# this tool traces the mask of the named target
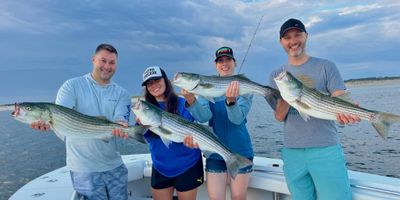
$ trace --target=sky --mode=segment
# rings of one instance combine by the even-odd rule
[[[324,58],[335,62],[345,80],[355,78],[393,76],[400,76],[400,39],[400,2],[395,0],[368,1],[313,1],[271,0],[267,1],[255,0],[198,0],[194,1],[182,0],[115,0],[111,1],[93,0],[71,0],[67,1],[39,0],[22,1],[14,0],[2,0],[0,4],[0,53],[1,57],[0,74],[0,104],[18,101],[45,101],[54,100],[57,90],[65,80],[91,72],[92,68],[91,58],[98,43],[108,43],[114,45],[119,53],[118,68],[113,80],[134,95],[142,94],[141,82],[143,69],[153,65],[162,66],[170,77],[175,73],[180,71],[191,72],[208,75],[215,74],[214,57],[215,50],[222,46],[232,47],[237,61],[237,73],[244,73],[249,78],[262,84],[267,84],[269,73],[287,61],[287,56],[279,42],[279,29],[283,22],[290,18],[296,18],[302,20],[306,26],[309,36],[306,50],[309,55]],[[245,60],[240,71],[239,69],[245,57]]]

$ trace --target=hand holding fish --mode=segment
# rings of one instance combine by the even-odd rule
[[[191,105],[195,102],[196,99],[194,94],[187,91],[188,90],[182,89],[181,88],[181,93],[185,99],[188,104]]]
[[[115,128],[112,130],[112,134],[115,136],[120,137],[126,139],[130,138],[129,137],[129,135],[120,128]],[[115,122],[121,125],[125,128],[128,128],[128,123],[120,121],[119,122]]]
[[[187,135],[189,136],[185,136],[183,140],[184,145],[190,148],[199,148],[199,147],[198,143],[193,141],[193,136],[191,135]]]
[[[361,121],[361,120],[357,115],[349,114],[339,113],[336,115],[337,121],[338,123],[342,125],[351,124],[357,123]]]
[[[43,131],[48,131],[50,130],[50,126],[49,124],[42,121],[36,121],[32,123],[31,122],[30,127],[33,129]]]
[[[237,81],[232,81],[228,87],[226,93],[226,100],[228,104],[234,102],[236,102],[236,100],[239,95],[239,82]]]
[[[361,121],[361,120],[359,116],[353,114],[337,113],[336,115],[336,119],[338,123],[342,125],[351,124],[357,123]],[[338,90],[334,92],[333,92],[331,96],[333,97],[337,97],[348,101],[352,102],[352,100],[348,92],[344,90]],[[357,102],[353,104],[357,107],[359,107],[359,102]]]

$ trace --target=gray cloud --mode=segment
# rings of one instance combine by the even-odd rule
[[[51,76],[58,76],[55,70],[67,70],[72,74],[80,75],[91,70],[90,58],[97,44],[105,42],[115,45],[120,52],[119,71],[116,76],[116,81],[136,93],[140,91],[140,74],[148,65],[163,65],[171,76],[175,71],[190,71],[207,74],[215,74],[213,59],[215,49],[224,45],[231,46],[234,50],[239,66],[242,61],[260,18],[263,18],[241,72],[250,78],[263,83],[267,83],[268,72],[286,62],[286,55],[280,46],[278,32],[281,24],[290,17],[299,18],[307,25],[309,35],[307,51],[312,55],[329,59],[337,63],[344,77],[349,78],[382,75],[399,75],[400,70],[396,68],[400,63],[397,48],[400,44],[397,38],[400,31],[399,15],[400,5],[397,1],[338,1],[334,3],[315,1],[287,1],[283,0],[261,1],[220,0],[216,1],[184,0],[159,1],[129,0],[104,1],[98,0],[75,0],[67,1],[33,0],[21,3],[11,0],[3,0],[0,6],[0,35],[2,42],[0,52],[3,56],[3,64],[0,71],[11,73],[13,69],[39,70]],[[380,71],[376,70],[376,65],[380,65]]]

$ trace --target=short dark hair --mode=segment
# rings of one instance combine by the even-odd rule
[[[116,53],[114,54],[118,55],[118,53],[116,49],[112,45],[103,43],[103,44],[98,45],[96,49],[95,53],[97,53],[102,50],[105,50],[111,53]]]

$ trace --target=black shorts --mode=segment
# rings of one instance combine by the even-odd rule
[[[204,181],[204,174],[203,167],[202,158],[200,157],[197,163],[192,167],[183,173],[177,176],[173,177],[167,177],[161,174],[153,167],[152,168],[151,185],[153,189],[163,189],[171,187],[174,187],[177,191],[182,192],[191,190],[196,188],[201,185]]]

